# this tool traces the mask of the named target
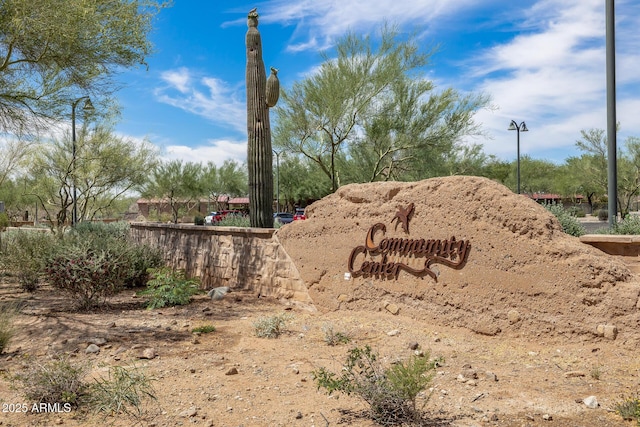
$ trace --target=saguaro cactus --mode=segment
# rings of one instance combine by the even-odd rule
[[[254,9],[248,13],[248,30],[246,36],[246,52],[247,56],[246,75],[248,145],[248,177],[250,217],[250,223],[252,227],[268,228],[273,227],[273,187],[272,154],[269,108],[276,105],[279,95],[279,83],[276,69],[271,68],[271,74],[267,81],[262,55],[261,37],[257,28],[258,24],[258,12]]]

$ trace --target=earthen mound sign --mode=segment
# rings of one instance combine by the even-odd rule
[[[276,235],[297,267],[318,310],[375,310],[390,315],[384,308],[390,305],[414,319],[468,328],[485,335],[568,337],[575,340],[602,339],[602,325],[617,329],[617,341],[635,346],[638,341],[640,283],[621,260],[595,249],[564,233],[555,217],[535,202],[485,178],[457,176],[431,179],[410,183],[392,182],[348,185],[307,208],[308,220],[295,222],[280,229]]]

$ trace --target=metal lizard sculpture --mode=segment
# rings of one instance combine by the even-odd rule
[[[398,224],[402,223],[402,228],[407,234],[409,231],[409,219],[414,209],[414,203],[410,203],[405,209],[399,208],[397,212],[391,222],[398,220],[394,228],[397,229]]]

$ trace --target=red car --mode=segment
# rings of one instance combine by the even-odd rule
[[[293,217],[293,220],[306,220],[306,216],[303,208],[296,208],[296,210]]]

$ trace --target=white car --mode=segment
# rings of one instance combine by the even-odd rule
[[[219,215],[217,212],[210,212],[209,214],[205,216],[204,221],[205,221],[205,225],[212,225],[216,220],[217,222],[216,218],[220,216]]]

